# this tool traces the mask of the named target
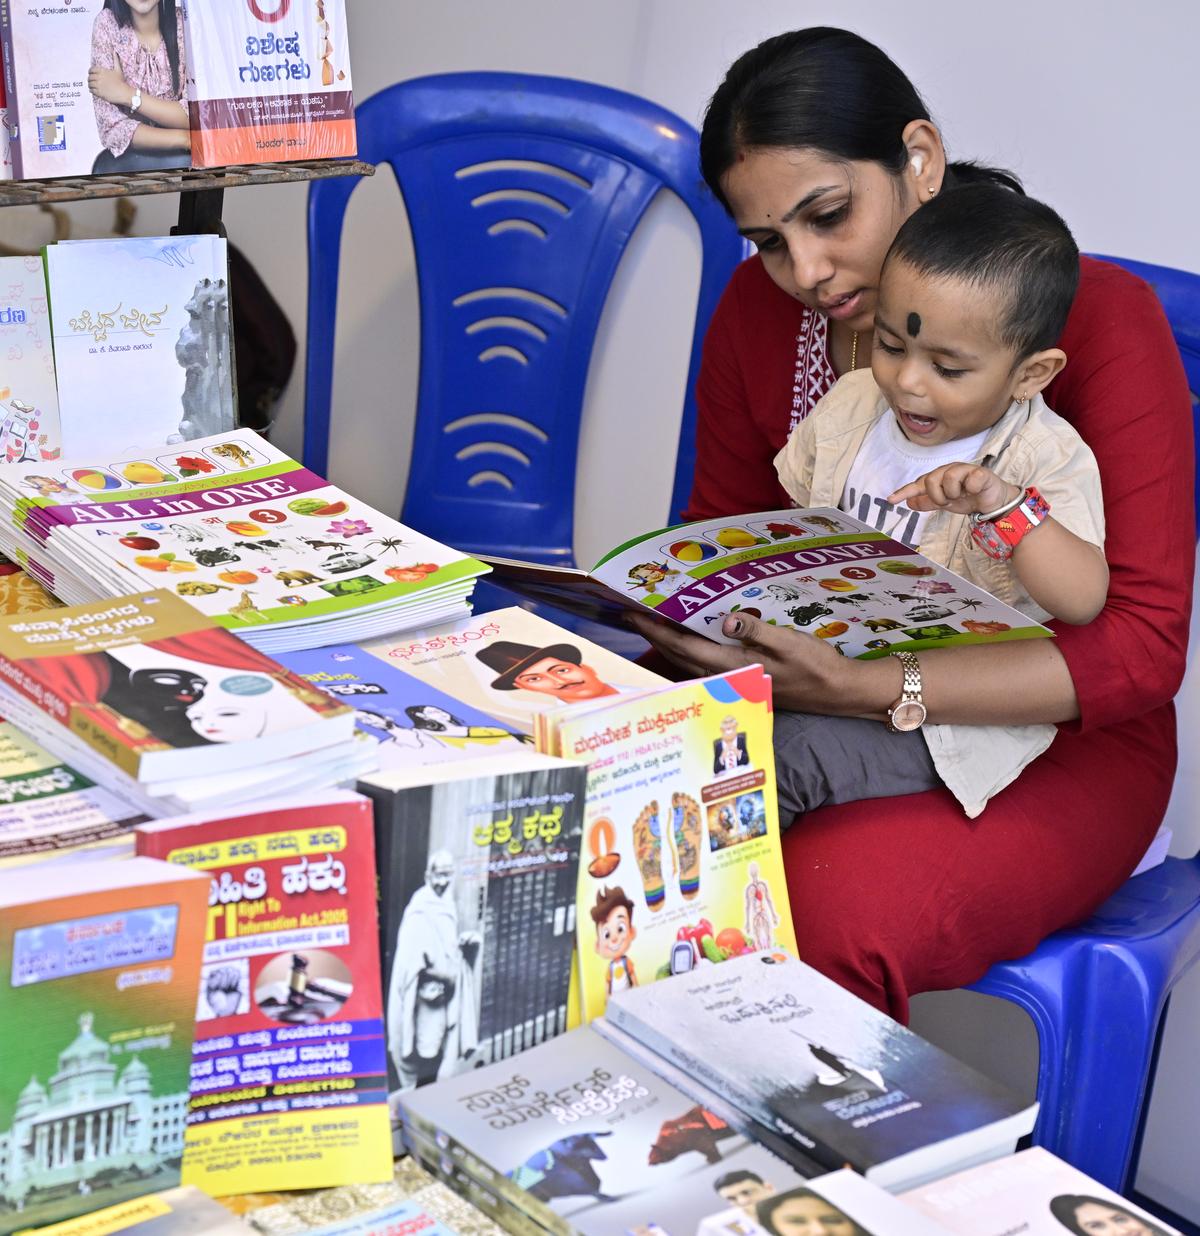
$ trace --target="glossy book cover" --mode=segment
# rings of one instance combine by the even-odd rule
[[[62,444],[54,354],[43,264],[39,257],[0,257],[0,464],[47,463],[60,459]]]
[[[0,1180],[0,1231],[37,1227],[178,1184],[208,889],[205,879],[153,859],[0,871],[0,976],[5,990],[0,1028],[0,1143],[4,1148],[5,1173]]]
[[[358,795],[330,792],[307,806],[294,802],[209,817],[186,817],[140,826],[136,834],[138,852],[205,873],[211,882],[182,1180],[216,1196],[391,1179],[391,1137],[388,1117],[375,888],[374,838],[370,804]]]

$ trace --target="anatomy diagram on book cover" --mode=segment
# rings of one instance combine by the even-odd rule
[[[753,942],[756,950],[764,951],[774,947],[774,929],[780,925],[780,917],[775,909],[768,882],[762,878],[759,863],[751,862],[747,869],[748,881],[744,891],[745,924],[744,929],[746,934]]]

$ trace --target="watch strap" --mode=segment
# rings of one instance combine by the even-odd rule
[[[1050,515],[1050,506],[1035,487],[1030,486],[1024,490],[1019,500],[1008,510],[1002,508],[1000,513],[990,512],[985,515],[972,515],[970,529],[973,540],[990,557],[999,560],[1011,558],[1014,549],[1028,532],[1040,525]]]

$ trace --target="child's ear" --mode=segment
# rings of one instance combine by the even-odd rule
[[[1026,358],[1018,365],[1014,378],[1013,391],[1014,398],[1023,400],[1041,392],[1064,367],[1067,359],[1065,352],[1057,348],[1052,348],[1037,352]]]

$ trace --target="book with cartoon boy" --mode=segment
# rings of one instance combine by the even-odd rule
[[[544,727],[538,738],[545,750],[588,763],[586,814],[576,909],[579,1013],[584,1022],[602,1014],[611,993],[704,965],[729,955],[796,945],[785,884],[775,786],[770,679],[757,664],[704,679],[667,686],[626,700],[602,700],[576,706]]]
[[[891,651],[1051,636],[1053,632],[910,547],[835,508],[781,510],[695,522],[643,534],[610,551],[590,571],[484,556],[499,581],[526,596],[611,625],[621,623],[627,610],[647,612],[721,642],[730,642],[720,631],[723,617],[741,611],[778,626],[797,629],[827,640],[844,655],[868,660]]]

